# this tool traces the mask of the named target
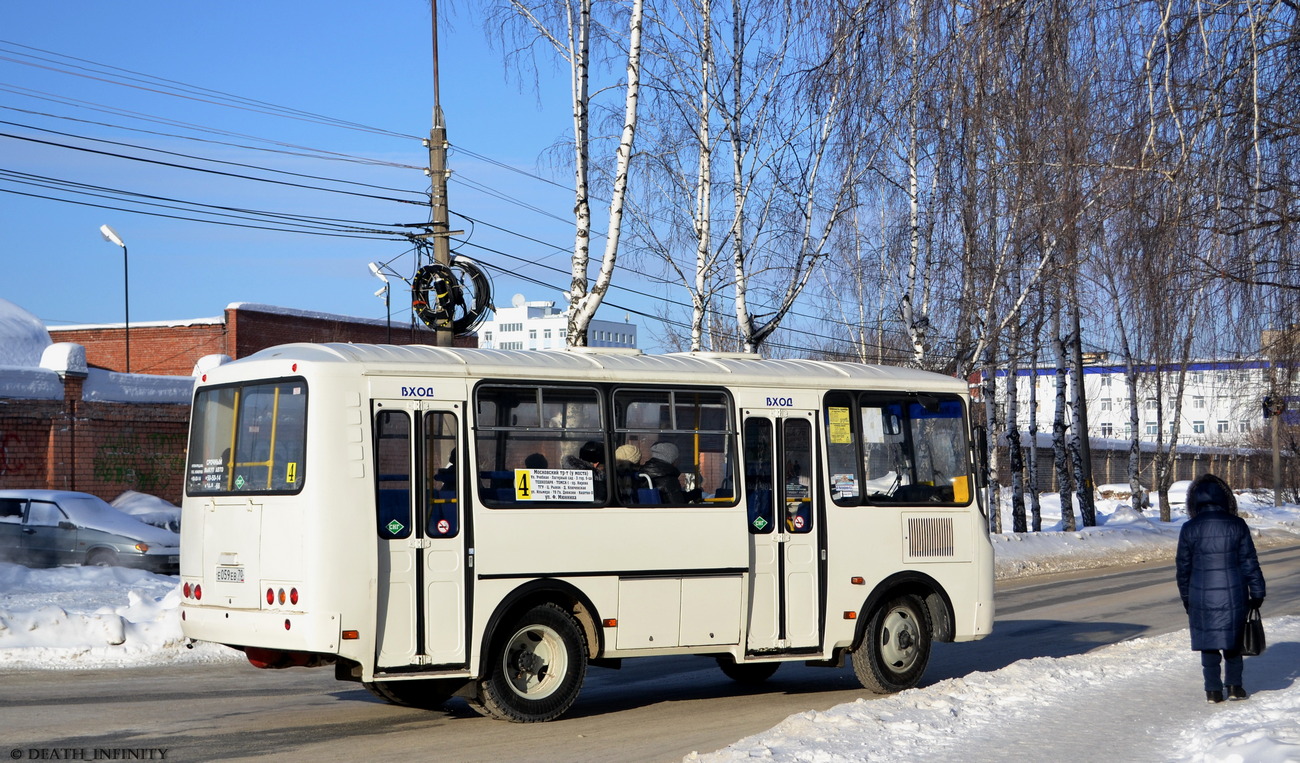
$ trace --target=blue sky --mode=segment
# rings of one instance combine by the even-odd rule
[[[431,123],[432,83],[430,10],[426,0],[296,3],[235,0],[213,5],[142,0],[113,3],[52,1],[0,3],[0,134],[0,165],[1,170],[207,204],[393,225],[426,221],[428,208],[400,202],[426,191],[424,138]],[[316,236],[179,220],[15,195],[12,190],[124,208],[119,198],[98,199],[26,184],[0,174],[0,255],[5,265],[0,293],[51,325],[120,322],[123,316],[123,252],[100,236],[99,227],[109,223],[129,245],[131,323],[215,316],[230,302],[250,302],[376,318],[385,313],[366,263],[380,260],[409,275],[414,264],[405,241]],[[455,248],[491,267],[498,304],[509,305],[513,293],[562,302],[572,236],[569,171],[549,163],[546,149],[568,136],[567,73],[544,71],[539,90],[508,75],[499,47],[490,45],[473,2],[443,12],[440,29],[441,97],[452,143],[450,207],[480,223],[453,216],[453,227],[467,230]],[[266,173],[84,140],[88,137],[376,186],[386,190],[346,186],[384,199],[371,199],[182,170],[36,142],[47,141],[243,174]],[[106,76],[67,56],[389,131],[397,136],[275,116],[215,103],[208,97],[178,98],[151,84],[123,85],[125,71]],[[264,140],[403,165],[375,166],[188,140],[177,135],[265,148]],[[654,312],[649,298],[614,292],[598,317],[621,321],[626,308]],[[621,283],[645,293],[662,294],[662,287],[623,274]],[[642,327],[643,345],[652,342],[660,327],[632,316]],[[404,293],[394,290],[394,321],[405,320]],[[527,233],[535,242],[503,233],[490,226]],[[307,186],[327,183],[278,175]],[[161,125],[155,119],[183,122],[190,126]],[[562,188],[527,175],[554,179]],[[160,211],[192,218],[192,212]]]

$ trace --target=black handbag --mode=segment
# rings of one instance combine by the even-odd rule
[[[1266,640],[1261,616],[1258,607],[1248,611],[1243,628],[1241,653],[1245,656],[1259,656],[1266,650]]]

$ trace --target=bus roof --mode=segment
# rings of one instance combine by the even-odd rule
[[[600,381],[736,384],[742,376],[748,385],[761,384],[790,387],[882,387],[964,393],[968,389],[965,381],[933,372],[893,366],[796,359],[766,359],[739,353],[683,353],[649,354],[621,349],[579,348],[536,351],[438,347],[423,345],[326,344],[296,343],[267,348],[226,366],[240,366],[262,361],[359,364],[366,375],[429,375],[449,377],[552,379]]]

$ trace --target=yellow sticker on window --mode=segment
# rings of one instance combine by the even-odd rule
[[[852,444],[852,435],[850,423],[850,410],[846,407],[829,407],[828,412],[828,432],[831,444]]]
[[[966,476],[961,476],[953,479],[954,502],[959,503],[967,503],[970,499],[969,486],[968,482],[969,478]]]
[[[296,481],[297,466],[298,466],[297,462],[288,462],[286,466],[286,474],[285,478],[287,483],[295,483]]]

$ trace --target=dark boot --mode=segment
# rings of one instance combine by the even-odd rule
[[[1226,687],[1227,693],[1227,699],[1235,701],[1248,699],[1248,694],[1242,686],[1234,686],[1230,685]]]
[[[1207,702],[1212,703],[1220,703],[1224,701],[1224,695],[1222,691],[1206,691]]]

